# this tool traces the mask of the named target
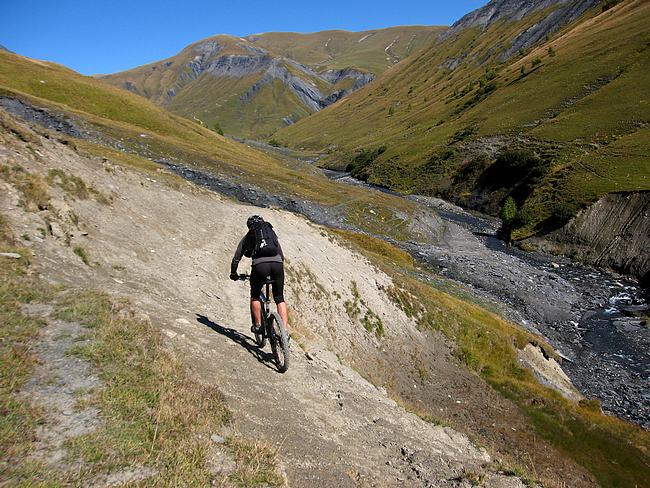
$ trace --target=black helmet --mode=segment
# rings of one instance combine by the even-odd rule
[[[264,221],[262,217],[257,215],[252,215],[254,216],[250,216],[247,220],[247,226],[249,229],[254,226]]]

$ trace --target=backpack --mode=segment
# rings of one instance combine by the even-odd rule
[[[279,254],[278,238],[270,223],[264,221],[252,227],[249,231],[250,257],[254,259],[264,257],[272,257]]]

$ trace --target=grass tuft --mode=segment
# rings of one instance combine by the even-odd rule
[[[28,172],[18,165],[11,167],[4,164],[0,166],[0,176],[8,182],[14,185],[21,192],[21,198],[18,204],[28,211],[34,212],[48,209],[50,198],[46,181],[39,175]]]
[[[83,247],[79,246],[75,246],[73,249],[74,254],[75,254],[80,257],[82,261],[84,264],[89,266],[90,262],[87,253]]]
[[[235,472],[230,475],[229,480],[238,486],[245,487],[271,486],[275,487],[285,485],[284,478],[279,470],[278,465],[277,449],[263,443],[246,441],[239,438],[231,437],[227,439],[226,446],[234,455],[237,466]]]

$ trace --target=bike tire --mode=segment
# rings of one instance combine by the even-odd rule
[[[277,312],[273,312],[269,317],[271,333],[270,341],[273,354],[277,369],[281,374],[287,371],[289,367],[289,353],[288,336],[282,320]]]

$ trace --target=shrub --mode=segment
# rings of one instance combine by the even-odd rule
[[[371,164],[382,154],[386,151],[386,146],[382,146],[375,149],[365,149],[355,156],[352,160],[346,167],[346,171],[350,171],[353,176],[357,177],[361,176],[361,172]]]
[[[477,133],[478,130],[476,126],[467,126],[467,127],[460,129],[453,134],[450,139],[449,144],[453,144],[464,140],[468,138]]]
[[[73,249],[74,254],[75,254],[80,257],[83,263],[87,265],[90,265],[88,256],[85,250],[80,246],[75,246]]]
[[[551,215],[545,222],[545,226],[555,229],[563,226],[569,222],[578,212],[579,208],[577,204],[573,202],[561,202],[555,206]]]
[[[541,58],[537,57],[538,58],[533,59],[531,63],[531,67],[534,68],[540,65],[542,62]]]
[[[517,214],[517,208],[516,204],[514,200],[511,196],[508,196],[505,201],[503,205],[500,213],[500,217],[506,226],[510,225],[514,220]]]
[[[533,152],[527,149],[507,149],[500,153],[494,163],[481,176],[479,183],[480,186],[492,189],[503,188],[509,188],[521,183],[526,182],[530,185],[536,182],[548,173],[549,163],[540,158]],[[513,198],[518,198],[519,202],[523,200],[515,195]]]
[[[621,2],[623,0],[606,0],[602,6],[601,9],[601,13],[606,11],[610,9]]]

